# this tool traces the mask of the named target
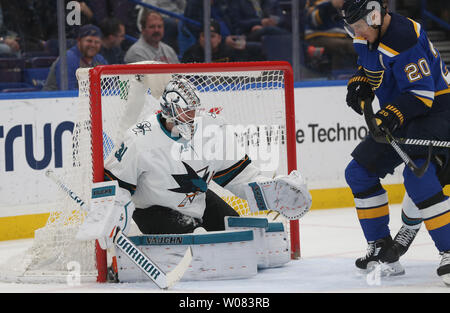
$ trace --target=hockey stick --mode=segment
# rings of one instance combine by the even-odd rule
[[[445,141],[425,139],[416,139],[396,137],[391,137],[398,143],[404,145],[429,146],[432,145],[434,147],[446,148],[450,148],[450,141]],[[375,136],[373,135],[374,140],[380,143],[389,143],[385,136],[381,135],[381,130],[377,132],[376,128],[378,128],[375,122],[368,122],[374,118],[373,110],[370,104],[366,109],[363,108],[366,121],[372,134],[375,133]],[[361,100],[361,106],[370,101]]]
[[[114,244],[138,266],[159,288],[164,289],[170,288],[172,286],[181,279],[185,272],[188,268],[192,260],[192,252],[190,246],[186,251],[182,259],[176,267],[171,272],[165,273],[145,254],[136,246],[130,240],[117,226],[113,231],[115,232],[113,239]],[[73,191],[51,170],[47,170],[45,175],[49,178],[65,193],[83,209],[89,213],[90,209],[86,202]]]
[[[394,137],[395,140],[399,143],[405,145],[413,145],[424,146],[428,146],[432,145],[434,147],[446,148],[450,148],[450,141],[429,140],[425,139],[420,139],[400,138]]]
[[[364,116],[371,135],[376,142],[381,143],[385,143],[390,144],[400,157],[403,161],[411,170],[418,178],[422,177],[427,170],[431,160],[433,144],[429,141],[428,148],[427,161],[420,167],[417,166],[409,156],[408,154],[401,149],[399,145],[401,142],[397,138],[393,137],[389,130],[385,129],[381,129],[376,123],[373,111],[372,104],[372,100],[366,99],[360,99],[360,105],[364,113]]]

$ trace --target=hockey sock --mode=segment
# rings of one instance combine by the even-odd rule
[[[419,209],[425,225],[436,246],[439,251],[446,251],[450,249],[450,200],[444,194],[436,174],[436,169],[435,165],[431,163],[426,173],[420,179],[409,170],[405,169],[403,173],[405,185],[408,194]],[[420,166],[425,160],[418,160],[416,163]]]
[[[367,241],[375,241],[381,238],[384,238],[390,235],[390,231],[388,226],[389,222],[389,214],[388,199],[386,191],[382,187],[378,177],[370,173],[363,167],[353,160],[346,168],[346,180],[351,189],[354,196],[355,204],[357,210],[357,214],[365,237]]]
[[[402,224],[406,227],[412,230],[418,231],[420,229],[422,221],[422,216],[420,213],[419,209],[417,207],[408,195],[406,192],[402,205],[402,212],[401,214]]]

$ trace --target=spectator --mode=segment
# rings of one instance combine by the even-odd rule
[[[94,14],[95,21],[99,23],[105,19],[113,17],[117,18],[124,24],[127,34],[133,37],[138,37],[140,32],[136,25],[136,18],[139,10],[135,3],[127,0],[89,0],[89,6],[92,10]]]
[[[231,21],[228,14],[228,3],[224,0],[211,0],[211,18],[218,22],[220,24],[222,37],[225,38],[230,35],[236,35],[231,28]],[[203,0],[187,0],[186,7],[185,6],[184,16],[191,19],[203,24]],[[195,37],[195,38],[199,38],[200,33],[202,30],[202,26],[198,26],[188,23],[185,24],[188,29]]]
[[[345,69],[347,67],[355,67],[357,57],[353,45],[353,40],[347,35],[343,26],[343,22],[338,18],[339,12],[345,0],[316,0],[310,2],[307,13],[307,20],[305,32],[305,39],[308,44],[317,47],[324,47],[325,53],[331,57],[331,66],[333,70]]]
[[[125,56],[125,63],[131,63],[143,61],[159,61],[167,63],[179,63],[177,55],[173,48],[161,41],[164,35],[164,24],[162,16],[157,12],[145,9],[140,20],[140,23],[142,28],[141,35],[138,41],[130,47]]]
[[[115,18],[105,18],[100,24],[100,28],[103,34],[102,43],[100,54],[107,60],[108,64],[124,64],[124,52],[121,47],[121,43],[125,38],[125,26],[119,19]]]
[[[20,52],[20,45],[18,42],[16,37],[14,36],[7,35],[6,37],[0,37],[0,56],[4,57],[6,56],[10,56],[14,57],[15,56],[19,56]]]
[[[49,38],[58,38],[58,27],[56,27],[57,19],[57,1],[39,1],[35,0],[35,5],[36,10],[33,14],[39,15],[41,24],[45,34]],[[90,6],[90,0],[82,1],[75,1],[65,0],[64,6],[66,14],[70,12],[67,9],[67,5],[71,2],[78,2],[80,9],[80,25],[75,24],[67,23],[65,29],[67,38],[72,38],[76,39],[78,35],[79,29],[81,25],[93,24],[95,22],[94,13]],[[70,5],[69,8],[73,8]]]
[[[231,20],[229,16],[228,7],[228,3],[224,0],[211,0],[211,18],[218,22],[220,25],[221,33],[221,37],[225,39],[225,43],[230,47],[236,49],[242,49],[242,45],[238,42],[239,33],[235,32],[231,27]],[[184,16],[197,21],[203,25],[203,0],[188,0],[187,4],[185,9]],[[200,32],[202,32],[202,27],[186,23],[187,28],[192,34],[195,38],[199,38]],[[239,40],[243,40],[240,37]]]
[[[262,53],[262,45],[258,42],[248,42],[245,37],[232,27],[232,19],[230,18],[229,3],[225,0],[211,0],[211,18],[220,24],[221,35],[225,44],[234,50],[234,53],[238,61],[258,61],[266,59]],[[186,6],[184,16],[197,21],[203,24],[203,0],[188,0]],[[199,38],[202,27],[201,27],[186,23],[185,25],[195,38]]]
[[[289,34],[288,30],[284,27],[286,22],[281,10],[278,0],[238,0],[229,2],[229,14],[231,18],[232,26],[237,33],[246,35],[248,41],[261,41],[261,37],[265,35],[270,35]]]
[[[211,35],[211,56],[212,62],[230,62],[234,61],[233,50],[222,42],[222,37],[220,34],[220,24],[213,20],[210,25]],[[197,43],[190,47],[184,54],[182,60],[183,63],[200,63],[205,61],[204,53],[205,41],[205,37],[204,32],[201,32],[198,39]]]
[[[17,56],[20,50],[20,45],[17,40],[16,36],[12,32],[7,30],[3,23],[3,12],[1,2],[0,3],[0,56]]]
[[[33,13],[38,19],[39,26],[35,25],[31,26],[42,30],[43,32],[44,48],[47,54],[54,56],[59,56],[59,43],[57,21],[57,1],[46,1],[30,0],[34,2],[34,9]],[[65,23],[65,33],[67,41],[66,44],[68,49],[76,45],[79,30],[82,25],[93,24],[95,20],[93,11],[90,7],[92,0],[78,1],[64,0],[64,6],[66,14],[69,14],[69,9],[73,10],[73,6],[66,6],[71,2],[77,2],[80,7],[80,24]],[[71,17],[75,17],[75,15],[71,15]]]
[[[89,4],[88,6],[89,1],[77,1],[80,5],[81,14],[85,16],[88,22],[95,20],[94,19],[94,14],[90,7],[89,8]]]
[[[178,32],[178,19],[169,16],[163,15],[164,27],[165,31],[162,41],[172,47],[178,53],[178,38],[177,40]],[[186,0],[143,0],[143,2],[154,6],[159,8],[179,15],[183,15],[185,8],[186,4]],[[144,9],[143,6],[138,15],[138,21]],[[140,29],[141,28],[138,22],[138,27]]]
[[[100,54],[102,34],[100,29],[97,26],[90,24],[80,27],[76,45],[66,52],[67,59],[68,89],[70,90],[74,90],[78,89],[76,74],[77,68],[93,67],[98,65],[107,64],[107,62]],[[60,57],[52,65],[46,82],[43,88],[46,91],[61,90],[60,63]]]
[[[5,37],[9,34],[4,32],[8,30],[13,30],[15,34],[11,37],[16,37],[15,41],[19,44],[22,52],[31,51],[43,51],[44,47],[43,43],[46,38],[40,18],[39,14],[36,15],[37,1],[33,0],[14,1],[0,0],[0,4],[2,11],[2,25],[3,31],[1,35]]]

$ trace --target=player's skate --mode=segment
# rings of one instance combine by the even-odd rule
[[[359,268],[361,272],[366,273],[373,271],[377,266],[381,266],[381,276],[394,276],[403,275],[405,272],[402,266],[399,261],[399,255],[397,251],[393,248],[394,242],[390,236],[386,237],[375,241],[368,242],[367,254],[363,257],[356,260],[355,265]]]
[[[416,236],[419,230],[420,229],[413,229],[406,227],[403,225],[398,232],[394,238],[394,240],[393,249],[397,251],[399,257],[403,256],[409,248],[411,244]]]
[[[437,269],[437,273],[442,279],[446,285],[450,287],[450,250],[443,252],[440,253],[441,257],[441,260],[439,268]]]

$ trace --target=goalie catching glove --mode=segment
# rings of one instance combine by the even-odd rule
[[[101,248],[106,249],[113,246],[114,238],[119,228],[125,236],[130,229],[132,217],[135,208],[134,204],[131,200],[130,193],[126,190],[119,187],[118,188],[117,181],[113,182],[108,182],[110,185],[115,183],[116,185],[115,192],[108,197],[100,197],[97,202],[94,197],[91,201],[91,206],[86,217],[77,234],[75,239],[82,240],[92,240],[97,239]]]
[[[312,198],[308,190],[305,182],[298,171],[293,171],[287,176],[280,176],[275,178],[274,180],[262,182],[252,182],[245,186],[245,191],[250,210],[253,212],[272,210],[278,212],[288,219],[292,220],[299,219],[309,211],[312,203]]]

